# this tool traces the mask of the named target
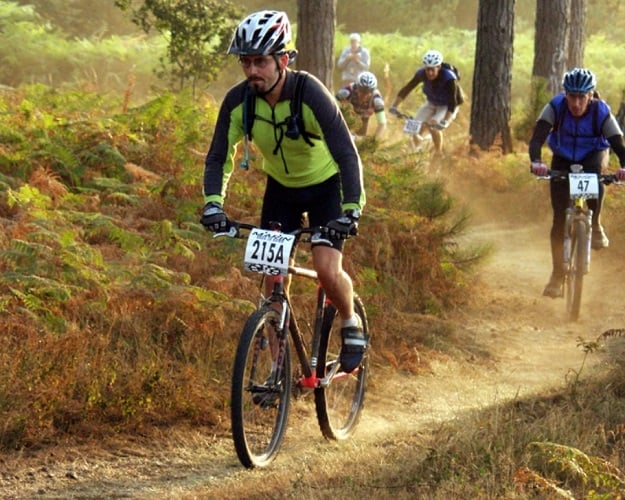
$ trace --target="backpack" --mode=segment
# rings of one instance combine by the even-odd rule
[[[451,70],[455,75],[458,81],[459,79],[460,81],[460,77],[458,68],[450,63],[446,62],[442,62],[441,65],[444,68],[448,70]]]
[[[308,145],[312,147],[315,146],[310,137],[320,139],[320,137],[315,134],[306,133],[303,117],[302,106],[302,93],[308,77],[308,73],[304,71],[298,71],[294,73],[296,79],[294,93],[293,97],[290,102],[290,110],[291,114],[285,121],[278,125],[286,124],[287,128],[285,135],[291,139],[297,139],[301,136]],[[249,92],[249,87],[246,87],[243,115],[245,133],[248,139],[252,140],[252,130],[256,116],[255,113],[255,95]]]
[[[444,68],[453,72],[456,77],[458,82],[456,85],[456,101],[459,106],[465,102],[465,95],[459,83],[460,79],[460,76],[458,68],[450,63],[446,62],[442,62],[441,65]]]

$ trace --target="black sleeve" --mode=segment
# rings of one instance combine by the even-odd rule
[[[362,164],[357,150],[346,123],[336,101],[327,89],[316,77],[309,75],[307,85],[307,92],[301,97],[311,109],[322,131],[325,142],[333,158],[338,165],[340,173],[343,195],[343,203],[352,203],[360,205],[363,200],[364,188],[362,181]]]
[[[619,164],[621,167],[625,167],[625,143],[623,135],[617,134],[607,138],[607,139],[612,149],[619,159]]]
[[[402,100],[406,98],[409,93],[420,84],[424,80],[420,77],[420,73],[417,71],[414,75],[412,79],[398,92],[397,97],[401,98]]]
[[[531,138],[529,142],[529,151],[530,161],[541,161],[541,149],[546,140],[548,135],[552,128],[552,125],[548,122],[544,120],[539,120],[536,124]]]
[[[453,113],[459,104],[457,101],[457,91],[458,81],[454,78],[450,78],[446,83],[445,81],[446,90],[449,96],[448,107],[448,112]]]

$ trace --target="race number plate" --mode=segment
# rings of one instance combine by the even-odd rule
[[[406,119],[403,130],[405,134],[413,135],[417,135],[420,133],[422,122],[418,120],[412,119]]]
[[[569,173],[569,183],[570,197],[574,199],[580,198],[593,199],[598,198],[599,192],[598,174],[588,173]]]
[[[295,236],[274,231],[259,229],[253,229],[250,233],[247,242],[244,260],[244,268],[250,271],[276,276],[288,274],[288,267],[291,253],[295,240]]]

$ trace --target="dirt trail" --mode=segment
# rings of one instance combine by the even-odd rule
[[[477,209],[476,223],[468,237],[473,241],[491,242],[496,246],[493,255],[477,276],[480,283],[469,307],[457,313],[453,319],[461,327],[458,335],[490,355],[488,362],[475,362],[468,354],[466,360],[437,362],[430,375],[406,376],[380,366],[374,369],[362,422],[354,438],[341,444],[324,442],[317,427],[312,399],[295,402],[285,443],[275,463],[267,470],[246,471],[240,466],[233,451],[226,422],[214,437],[187,430],[169,432],[159,440],[122,441],[53,448],[26,456],[0,456],[0,497],[5,498],[239,498],[249,496],[250,490],[287,498],[294,487],[307,498],[325,498],[329,495],[314,484],[318,474],[335,475],[344,487],[335,494],[348,499],[350,490],[343,471],[346,464],[366,456],[371,467],[382,466],[405,446],[402,433],[418,434],[439,423],[457,418],[464,411],[498,404],[515,397],[566,384],[567,375],[581,367],[583,353],[576,345],[577,337],[590,341],[607,329],[625,327],[625,312],[616,312],[622,300],[622,278],[625,273],[622,257],[623,238],[612,229],[612,248],[594,254],[591,272],[585,283],[584,303],[580,321],[570,325],[563,321],[564,301],[542,298],[541,292],[549,273],[547,233],[547,221],[536,225],[512,224],[506,221],[490,222]],[[601,357],[593,357],[583,374],[590,373],[591,365],[600,361]]]

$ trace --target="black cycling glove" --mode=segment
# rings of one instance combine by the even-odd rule
[[[212,201],[214,202],[208,202],[204,207],[200,221],[203,226],[208,230],[215,232],[228,232],[230,224],[220,203]]]
[[[341,217],[335,220],[331,221],[327,224],[328,234],[331,238],[338,239],[345,239],[358,234],[358,221],[360,217],[360,212],[357,210],[346,210]]]

